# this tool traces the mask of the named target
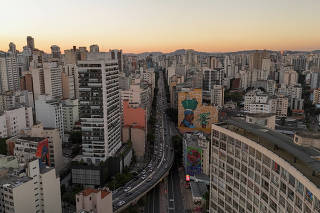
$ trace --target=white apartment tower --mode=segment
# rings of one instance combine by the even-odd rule
[[[0,52],[0,92],[11,91],[15,91],[20,89],[20,78],[19,71],[16,59],[16,55],[11,53]]]
[[[109,157],[114,155],[121,146],[121,135],[120,104],[119,81],[119,75],[118,60],[112,60],[110,53],[96,53],[88,55],[87,61],[78,61],[79,85],[79,115],[81,124],[82,136],[82,150],[83,158],[86,162],[97,163],[105,160]]]
[[[51,62],[53,63],[43,63],[44,84],[45,88],[45,94],[50,96],[53,98],[62,98],[62,80],[61,75],[62,71],[62,67],[57,64],[56,62]]]

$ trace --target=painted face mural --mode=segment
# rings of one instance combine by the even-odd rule
[[[184,108],[185,109],[184,114],[184,118],[181,123],[180,126],[183,127],[191,128],[195,128],[195,127],[193,123],[194,119],[194,111],[197,107],[198,103],[196,99],[186,100],[182,101],[182,105]]]
[[[201,150],[196,148],[188,147],[187,150],[187,173],[191,175],[200,174],[201,172]]]

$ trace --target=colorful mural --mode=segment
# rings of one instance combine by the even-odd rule
[[[180,132],[184,133],[185,132],[191,132],[197,130],[205,132],[210,134],[211,123],[218,123],[218,111],[216,107],[211,105],[202,105],[202,89],[195,89],[187,92],[178,92],[178,125]]]
[[[196,99],[192,99],[190,100],[186,100],[182,101],[182,105],[185,110],[184,111],[184,117],[180,125],[182,127],[191,128],[195,128],[195,125],[193,124],[194,118],[194,111],[197,107],[198,103]]]
[[[50,166],[50,158],[48,146],[48,139],[46,139],[38,143],[36,154],[36,156],[39,160],[39,164],[40,168],[46,166]]]
[[[201,166],[201,162],[202,150],[198,148],[188,147],[187,146],[186,163],[187,168],[186,169],[186,173],[192,176],[197,175],[195,174],[200,174],[202,173]]]

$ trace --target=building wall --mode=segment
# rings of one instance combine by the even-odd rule
[[[29,181],[24,183],[17,187],[16,186],[12,192],[14,207],[14,212],[17,213],[36,212],[35,196],[30,196],[30,192],[33,193],[34,193],[34,184],[32,180]]]
[[[196,89],[186,92],[179,92],[178,97],[178,124],[179,130],[183,132],[185,131],[200,130],[206,132],[210,132],[210,127],[212,123],[218,122],[218,111],[216,107],[209,105],[202,105],[202,89]],[[184,124],[185,121],[189,119],[185,115],[187,111],[192,111],[194,116],[191,122],[193,125],[189,126],[189,127]],[[194,110],[187,109],[191,107]],[[185,106],[183,106],[183,101],[185,104]],[[201,119],[203,115],[204,119]],[[194,105],[193,107],[190,105]]]
[[[144,129],[136,128],[131,128],[131,136],[132,146],[134,151],[137,158],[143,158],[145,153],[146,135],[146,133]]]
[[[287,161],[261,145],[251,140],[236,133],[216,125],[212,125],[212,135],[211,148],[212,152],[211,159],[210,190],[210,205],[209,209],[210,213],[231,211],[240,212],[244,212],[248,209],[255,209],[255,212],[299,212],[303,210],[306,212],[318,212],[320,205],[320,189]],[[233,138],[233,143],[223,142],[221,133],[229,138]],[[265,202],[266,196],[270,203]],[[292,195],[292,200],[288,197]],[[275,210],[270,206],[275,206]],[[297,211],[301,206],[301,210]],[[269,190],[264,189],[269,187]],[[248,172],[241,172],[246,170]]]
[[[297,144],[303,146],[307,146],[314,147],[318,149],[320,149],[320,140],[319,138],[305,137],[301,136],[297,134],[294,135],[294,139],[293,141]]]
[[[62,152],[62,141],[60,137],[60,134],[58,129],[44,129],[42,124],[37,124],[32,127],[32,129],[24,131],[24,134],[28,135],[32,137],[43,137],[48,138],[49,145],[49,149],[51,165],[56,168],[56,172],[58,175],[63,168],[64,166],[64,160]]]
[[[4,138],[8,137],[7,127],[6,122],[6,118],[5,114],[1,114],[3,115],[0,115],[0,138]]]
[[[61,201],[60,182],[60,178],[56,176],[55,170],[54,169],[50,170],[50,171],[40,175],[41,176],[43,192],[44,206],[44,211],[50,213],[61,213],[62,208]]]
[[[46,96],[39,96],[39,100],[36,100],[35,102],[36,120],[41,122],[45,128],[54,128],[59,129],[61,139],[63,139],[64,135],[63,115],[62,104],[59,100],[51,100],[50,97]]]
[[[246,117],[246,122],[249,123],[256,124],[260,126],[263,126],[267,128],[272,129],[274,130],[275,128],[275,117],[277,116],[273,115],[268,117],[259,117],[251,116],[249,113]]]

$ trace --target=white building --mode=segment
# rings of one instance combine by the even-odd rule
[[[64,131],[67,132],[72,132],[75,124],[75,122],[79,121],[79,110],[78,99],[70,100],[72,99],[67,99],[62,101],[63,105],[62,104],[63,112],[63,117]]]
[[[249,125],[242,121],[236,120],[228,120],[222,124],[212,125],[211,140],[210,183],[209,213],[226,212],[277,212],[281,213],[298,212],[318,213],[320,208],[319,169],[320,163],[316,158],[320,154],[318,150],[306,147],[300,148],[294,144],[292,139],[267,128],[255,125]]]
[[[10,137],[14,136],[18,134],[23,130],[27,128],[29,128],[33,125],[33,121],[32,108],[30,107],[24,108],[26,107],[19,107],[21,108],[16,108],[5,111],[1,114],[0,113],[0,118],[1,122],[0,127],[1,136],[0,137]]]
[[[20,88],[20,79],[16,56],[17,55],[10,53],[0,52],[0,92],[13,91],[19,90]]]
[[[211,104],[215,106],[222,107],[224,104],[224,87],[221,85],[214,85],[211,90]]]
[[[87,188],[89,189],[85,189],[76,195],[76,213],[90,212],[93,213],[113,213],[112,200],[112,193],[110,190],[106,189],[97,189]]]
[[[42,124],[41,123],[35,125],[30,129],[23,131],[22,135],[33,137],[39,137],[48,138],[49,149],[50,159],[51,166],[55,168],[56,169],[56,173],[59,174],[60,172],[64,167],[64,160],[62,150],[62,141],[60,137],[60,134],[58,129],[50,128],[44,128]]]
[[[114,155],[121,146],[121,128],[120,105],[119,80],[119,73],[118,60],[111,60],[111,53],[89,53],[86,61],[78,61],[79,85],[79,115],[81,124],[82,138],[82,149],[83,159],[87,162],[98,163],[105,160],[109,157]]]
[[[44,84],[45,88],[45,94],[53,98],[62,98],[62,80],[61,75],[62,71],[62,67],[60,66],[55,62],[50,62],[52,63],[43,63]]]
[[[35,101],[36,121],[38,121],[42,123],[45,128],[54,128],[59,129],[61,140],[64,136],[64,132],[63,115],[62,103],[60,100],[52,99],[48,96],[41,95],[38,100]]]
[[[12,212],[19,213],[34,212],[57,213],[62,213],[60,186],[60,179],[57,177],[54,169],[49,167],[40,168],[38,159],[35,159],[27,163],[25,169],[17,169],[13,171],[7,170],[2,171],[0,178],[0,190],[1,194],[0,207],[0,212]]]

